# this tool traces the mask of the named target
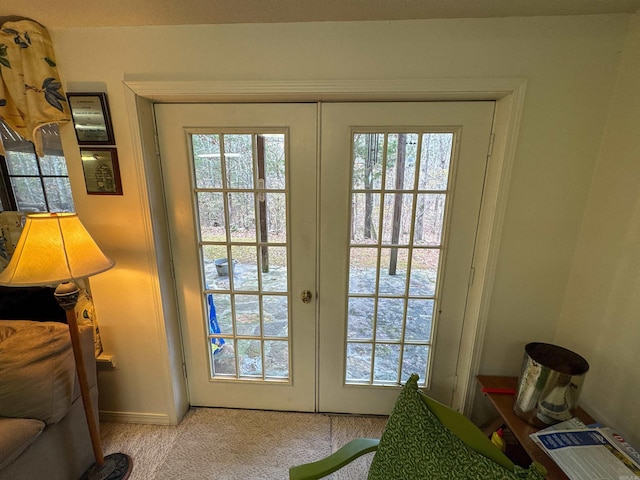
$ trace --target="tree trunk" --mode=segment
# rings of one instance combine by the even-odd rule
[[[365,195],[365,207],[364,230],[364,238],[372,238],[372,230],[373,194],[369,192],[373,187],[373,165],[375,164],[377,157],[377,134],[368,134],[366,137],[367,154],[365,160],[364,182],[364,186],[367,191]]]
[[[398,141],[395,186],[395,190],[402,190],[404,186],[405,165],[406,157],[406,134],[398,134]],[[392,245],[398,245],[399,241],[401,224],[403,193],[396,192],[394,196],[394,203],[392,225],[392,230],[391,241]],[[398,248],[394,246],[391,250],[389,269],[389,275],[396,275],[397,266]]]
[[[415,242],[419,242],[423,241],[424,233],[424,218],[426,207],[426,200],[425,195],[419,195],[416,207],[416,217],[414,239]],[[423,150],[421,154],[423,161],[420,161],[420,168],[418,185],[418,189],[421,190],[426,186],[426,181],[428,166],[427,162],[429,153],[431,134],[425,134],[423,142]]]
[[[269,273],[269,257],[268,246],[264,243],[268,242],[267,208],[266,201],[266,194],[262,190],[258,195],[260,234],[261,267],[263,273]],[[265,177],[265,152],[264,137],[260,135],[257,135],[257,162],[258,178],[262,180],[262,187],[264,187]]]

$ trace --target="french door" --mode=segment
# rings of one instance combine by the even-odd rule
[[[411,373],[419,373],[423,388],[447,404],[451,400],[461,328],[475,238],[493,110],[493,102],[454,103],[262,104],[215,105],[158,104],[156,114],[191,404],[229,407],[389,414],[399,386]]]
[[[494,106],[492,102],[455,103],[378,103],[324,104],[322,109],[320,231],[320,323],[319,404],[322,411],[380,414],[390,412],[398,393],[398,387],[413,373],[419,373],[421,386],[433,397],[447,404],[451,402],[481,199]]]
[[[298,300],[302,291],[316,292],[316,105],[173,105],[155,106],[165,188],[190,400],[192,405],[308,411],[315,410],[316,321],[315,302]]]

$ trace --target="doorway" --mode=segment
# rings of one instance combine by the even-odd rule
[[[158,127],[191,400],[191,404],[291,410],[388,414],[400,383],[416,368],[428,392],[448,404],[451,400],[492,123],[494,102],[417,103],[206,105],[156,105]],[[281,158],[282,182],[269,181],[269,155]],[[275,271],[286,272],[275,292],[269,285]],[[219,181],[203,175],[200,163],[219,173]],[[285,205],[279,223],[270,212],[275,204]],[[243,163],[251,182],[237,179]],[[274,323],[285,323],[284,330],[274,331]]]

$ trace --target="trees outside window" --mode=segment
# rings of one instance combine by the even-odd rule
[[[41,129],[43,138],[45,156],[40,158],[36,154],[33,144],[7,128],[4,124],[0,124],[0,134],[5,150],[5,157],[0,156],[0,171],[1,175],[0,192],[2,210],[6,210],[26,212],[71,212],[75,211],[65,158],[62,149],[59,131],[56,124],[49,125]]]

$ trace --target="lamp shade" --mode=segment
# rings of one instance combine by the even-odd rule
[[[115,265],[114,261],[105,256],[84,227],[75,213],[43,213],[27,215],[26,223],[13,255],[7,267],[0,274],[0,285],[26,286],[54,284],[90,276],[110,269]]]

